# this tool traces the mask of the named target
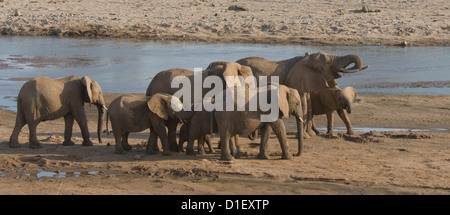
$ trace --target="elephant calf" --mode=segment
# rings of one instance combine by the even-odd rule
[[[195,111],[191,119],[187,120],[187,122],[182,125],[180,129],[179,142],[179,150],[183,152],[183,143],[187,141],[188,143],[186,150],[186,155],[195,155],[194,148],[194,143],[197,139],[198,149],[198,153],[201,154],[205,153],[204,141],[206,142],[209,148],[211,154],[215,152],[212,146],[211,134],[218,133],[217,123],[214,116],[214,112],[209,112],[204,110],[202,111]],[[229,140],[229,144],[231,148],[231,154],[236,155],[239,150],[236,148],[240,146],[237,144],[238,138],[236,134],[234,141],[234,143],[232,139]],[[220,144],[218,147],[221,148]]]
[[[215,151],[212,145],[210,132],[203,134],[203,132],[199,132],[199,134],[194,135],[190,135],[190,131],[192,126],[190,121],[188,121],[183,124],[180,129],[179,136],[179,151],[184,152],[183,146],[184,142],[189,142],[190,136],[194,140],[196,139],[198,142],[198,152],[199,154],[203,154],[205,153],[204,142],[206,142],[209,148],[209,153],[214,153]],[[196,123],[194,127],[193,125],[193,129],[197,130],[198,125]],[[191,154],[195,153],[191,150],[192,151],[187,154],[191,153]]]
[[[165,123],[169,118],[174,119],[184,119],[192,117],[192,112],[188,112],[182,111],[182,103],[177,97],[167,94],[157,93],[150,97],[135,95],[126,95],[116,98],[109,106],[107,114],[107,124],[108,122],[108,118],[110,118],[115,139],[115,153],[121,154],[132,149],[128,142],[128,136],[130,132],[139,132],[149,128],[157,134],[161,140],[163,151],[163,155],[170,155],[171,153],[169,149],[168,140]],[[147,149],[148,153],[153,153],[155,149],[148,144]],[[175,107],[179,110],[175,110],[171,107]]]
[[[333,134],[333,115],[334,111],[336,111],[345,124],[347,128],[347,134],[354,134],[350,121],[347,115],[344,111],[345,108],[350,115],[351,111],[351,105],[356,98],[357,94],[355,88],[350,86],[345,88],[341,90],[337,86],[334,88],[329,88],[322,91],[318,92],[311,93],[311,99],[313,116],[318,115],[326,114],[327,118],[327,134]],[[313,120],[312,128],[317,135],[319,132],[315,126],[314,122]]]

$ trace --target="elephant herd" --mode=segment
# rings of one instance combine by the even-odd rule
[[[152,80],[148,87],[145,95],[135,95],[127,94],[117,98],[107,107],[98,83],[85,76],[81,78],[73,76],[60,79],[54,79],[46,77],[37,77],[25,83],[18,94],[16,122],[8,145],[13,148],[19,147],[18,136],[23,126],[28,125],[30,148],[41,148],[36,135],[36,127],[40,122],[64,117],[65,123],[64,140],[63,145],[74,145],[71,139],[74,120],[80,126],[83,139],[82,146],[92,146],[88,129],[84,103],[96,104],[98,111],[98,120],[97,133],[100,144],[103,128],[103,120],[106,113],[106,129],[109,134],[108,121],[110,121],[115,140],[115,153],[121,154],[132,149],[127,140],[130,132],[139,132],[149,128],[150,132],[147,147],[148,154],[160,153],[156,139],[160,139],[163,155],[169,155],[173,152],[184,151],[183,143],[187,141],[186,154],[191,155],[204,152],[204,141],[208,144],[210,151],[214,151],[211,142],[211,133],[217,133],[220,138],[221,160],[231,160],[243,155],[238,142],[238,135],[247,135],[261,132],[261,143],[258,158],[267,159],[268,140],[272,130],[276,135],[281,147],[283,159],[291,159],[293,155],[289,151],[283,119],[292,116],[296,118],[298,150],[295,156],[301,156],[303,140],[318,133],[313,121],[313,116],[323,114],[327,116],[327,132],[332,134],[333,124],[333,114],[336,110],[347,127],[347,134],[353,134],[351,124],[344,110],[351,112],[351,103],[356,99],[356,90],[352,87],[338,88],[336,80],[344,73],[353,73],[366,69],[363,65],[361,57],[354,55],[340,56],[319,52],[280,61],[272,61],[259,57],[252,57],[241,59],[235,62],[213,62],[205,70],[196,72],[180,68],[166,70],[158,73]],[[177,143],[177,126],[182,122],[179,134],[179,143]],[[197,153],[194,148],[195,140],[198,146]]]

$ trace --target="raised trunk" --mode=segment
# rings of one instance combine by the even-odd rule
[[[336,67],[340,72],[345,73],[352,73],[360,71],[365,69],[369,67],[367,66],[363,67],[363,62],[361,58],[357,55],[347,55],[339,58],[337,61]],[[346,67],[350,65],[350,64],[354,63],[354,66],[351,68],[347,69]]]

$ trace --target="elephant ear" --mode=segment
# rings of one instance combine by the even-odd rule
[[[241,86],[241,82],[238,78],[239,74],[240,76],[240,72],[239,70],[243,67],[239,64],[234,62],[226,62],[224,68],[223,75],[222,73],[223,78],[225,81],[228,88],[237,86],[237,87]],[[244,74],[249,72],[244,70],[243,69]]]
[[[162,94],[157,93],[150,98],[147,103],[149,110],[159,116],[161,118],[165,120],[166,120],[169,118],[169,114],[167,108],[166,100],[163,98]]]
[[[289,105],[289,90],[286,86],[282,85],[279,85],[278,90],[279,90],[278,94],[279,93],[278,101],[280,112],[284,115],[281,117],[285,118],[289,118],[289,112],[290,114]]]
[[[82,84],[85,86],[86,92],[86,93],[88,100],[89,103],[93,103],[93,98],[91,86],[92,86],[92,82],[90,78],[87,76],[83,76],[81,80]]]
[[[148,107],[150,110],[161,118],[165,120],[166,120],[173,115],[172,112],[177,111],[177,112],[181,110],[183,106],[180,100],[176,96],[172,96],[168,94],[165,94],[157,93],[150,98],[147,103]]]
[[[252,69],[249,66],[241,65],[239,69],[238,70],[238,74],[242,76],[244,79],[250,76],[254,76],[253,75]]]

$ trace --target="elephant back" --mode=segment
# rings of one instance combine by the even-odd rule
[[[166,93],[172,95],[179,89],[175,88],[171,88],[171,83],[174,78],[178,76],[193,76],[194,72],[189,70],[178,68],[174,68],[176,69],[172,69],[159,72],[158,74],[154,76],[147,89],[146,94],[147,96],[151,96],[157,93]]]

